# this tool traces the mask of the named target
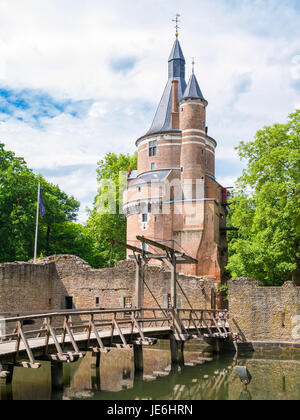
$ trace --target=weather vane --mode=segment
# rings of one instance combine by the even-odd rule
[[[180,14],[176,14],[176,19],[171,20],[174,22],[176,22],[176,27],[175,25],[176,31],[176,32],[175,36],[178,37],[179,35],[178,31],[179,29],[179,25],[177,25],[181,22],[179,20]]]

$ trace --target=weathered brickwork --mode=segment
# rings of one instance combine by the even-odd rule
[[[282,342],[300,342],[300,339],[295,339],[295,329],[296,325],[293,322],[294,317],[300,316],[300,287],[295,286],[292,282],[287,282],[281,287],[263,287],[263,284],[255,280],[243,278],[238,278],[231,281],[229,285],[229,308],[232,321],[232,327],[244,337],[244,340],[251,341]]]
[[[136,270],[134,261],[127,260],[119,262],[115,267],[106,269],[92,269],[86,262],[75,256],[64,255],[42,259],[37,265],[25,263],[0,264],[0,313],[66,309],[66,297],[72,298],[73,309],[114,308],[123,307],[125,298],[132,298],[132,305],[135,305],[135,286]],[[211,291],[214,283],[208,279],[204,281],[198,277],[179,275],[178,279],[193,306],[199,308],[211,308]],[[145,275],[145,280],[160,305],[166,304],[170,290],[170,272],[163,267],[150,265],[147,269]],[[157,307],[157,303],[145,286],[144,307]],[[178,305],[184,307],[188,307],[187,302],[179,289],[178,291]]]
[[[63,284],[59,281],[56,270],[55,264],[51,263],[35,265],[28,263],[10,263],[6,264],[0,264],[0,312],[34,311],[42,309],[47,310],[60,307],[61,303],[61,297],[64,293],[64,289]]]
[[[215,179],[215,157],[216,141],[208,135],[208,128],[206,124],[206,111],[208,103],[203,97],[194,72],[186,86],[184,72],[185,62],[177,39],[169,60],[169,79],[151,129],[136,141],[138,156],[137,171],[130,173],[123,199],[125,213],[127,217],[127,242],[132,245],[141,246],[136,240],[136,236],[145,236],[150,239],[168,244],[173,242],[176,249],[184,252],[198,260],[198,265],[186,265],[180,268],[185,274],[214,277],[217,283],[224,283],[226,279],[225,268],[227,261],[226,228],[226,212],[227,192]],[[156,191],[150,191],[149,185],[158,183],[171,191],[167,196]],[[175,187],[169,184],[177,179],[179,194],[173,194]],[[174,68],[182,68],[181,77],[176,71],[174,74]],[[175,203],[165,212],[165,204]],[[181,212],[175,212],[181,204]],[[148,217],[146,224],[141,222]],[[187,87],[183,93],[182,86]],[[203,184],[203,190],[198,187]],[[167,168],[169,173],[164,173]],[[197,206],[201,202],[203,206]]]

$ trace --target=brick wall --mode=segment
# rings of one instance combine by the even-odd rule
[[[120,262],[114,267],[110,269],[92,269],[86,262],[75,256],[64,255],[42,259],[37,265],[25,263],[0,264],[0,312],[18,312],[42,310],[64,309],[65,296],[73,297],[74,309],[92,309],[96,307],[96,298],[98,298],[98,307],[103,308],[117,308],[122,307],[124,297],[132,297],[134,305],[135,289],[135,262],[128,260]],[[199,277],[179,275],[178,279],[194,307],[201,308],[210,308],[212,281],[205,279],[204,286]],[[170,272],[163,267],[155,266],[149,266],[146,271],[145,280],[161,306],[166,300],[166,296],[170,291]],[[145,295],[144,306],[153,307],[158,306],[145,286]],[[184,297],[178,289],[179,303],[184,307],[188,307]]]
[[[293,332],[296,326],[293,322],[293,318],[300,315],[300,287],[296,287],[292,282],[287,282],[281,287],[263,287],[263,284],[252,279],[240,278],[232,280],[229,284],[229,305],[230,315],[232,319],[232,325],[237,332],[241,331],[246,341],[292,342],[300,342],[300,339],[293,338]]]
[[[42,309],[49,310],[55,307],[60,307],[61,300],[61,296],[64,292],[64,288],[57,276],[55,264],[51,263],[35,265],[28,263],[10,263],[6,264],[0,264],[0,312],[34,311]]]

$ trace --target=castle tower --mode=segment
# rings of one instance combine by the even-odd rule
[[[204,179],[206,172],[206,108],[208,104],[203,96],[194,73],[193,73],[189,81],[183,97],[179,105],[180,109],[180,129],[182,133],[181,162],[182,180],[187,179],[197,180],[198,179]]]
[[[222,282],[227,253],[225,228],[226,224],[226,211],[224,190],[215,179],[215,155],[216,141],[208,135],[206,124],[206,111],[208,104],[201,91],[194,70],[187,85],[185,79],[185,60],[177,35],[168,62],[168,81],[149,131],[136,141],[138,152],[138,169],[129,174],[127,188],[124,194],[124,211],[127,216],[127,240],[129,244],[139,246],[135,236],[141,235],[164,243],[190,255],[198,260],[198,266],[186,265],[179,267],[179,271],[189,274],[212,277],[218,284]]]

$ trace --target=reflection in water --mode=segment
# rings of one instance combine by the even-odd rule
[[[289,360],[285,358],[265,357],[256,355],[246,358],[235,360],[227,356],[223,356],[213,359],[211,355],[206,353],[204,348],[198,348],[199,344],[186,346],[185,359],[186,365],[181,367],[171,366],[170,351],[163,342],[159,347],[144,349],[144,371],[142,376],[134,375],[133,354],[129,351],[112,350],[109,354],[101,355],[101,369],[96,368],[94,356],[89,353],[75,364],[64,366],[64,389],[60,392],[51,392],[50,363],[43,363],[39,370],[31,370],[16,368],[12,386],[0,386],[0,399],[29,399],[33,400],[48,399],[135,400],[133,399],[159,400],[255,400],[259,399],[276,400],[300,400],[300,359]],[[251,375],[252,379],[251,384],[244,385],[236,372],[236,367],[242,367],[238,371],[246,372],[245,367]]]

